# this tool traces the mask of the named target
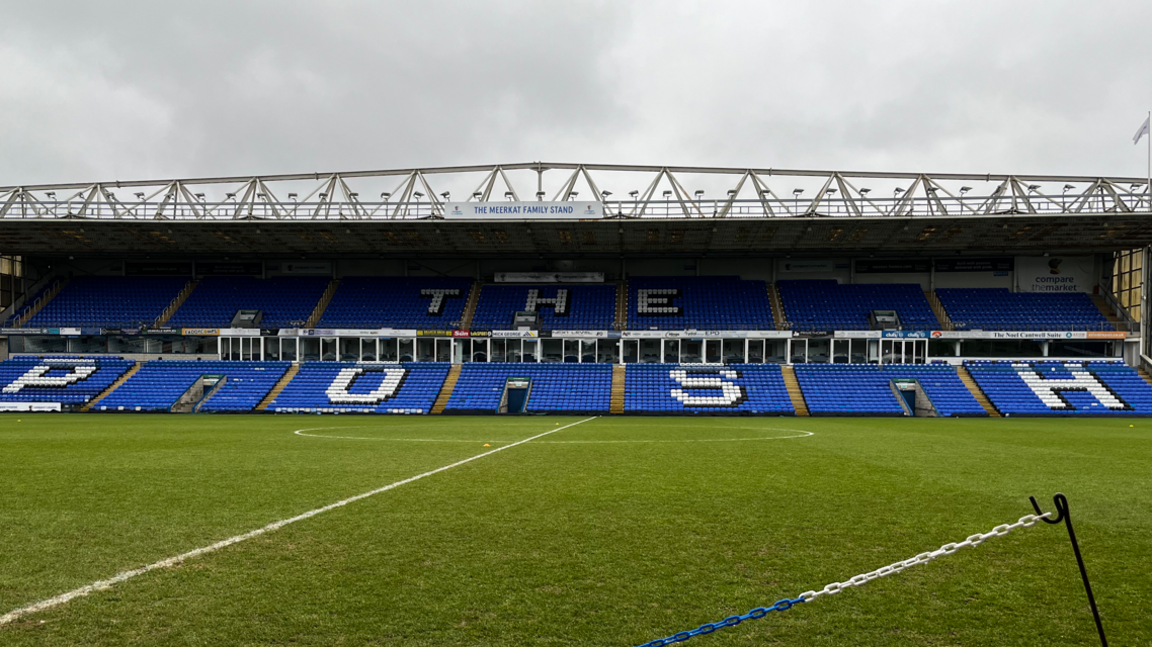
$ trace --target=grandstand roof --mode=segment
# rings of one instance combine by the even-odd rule
[[[1106,251],[1152,244],[1152,203],[1145,180],[1070,176],[848,172],[766,169],[601,165],[533,162],[521,164],[245,177],[79,183],[0,188],[0,250],[14,254],[148,255],[355,256],[365,257],[554,255],[577,256],[667,256],[859,253],[1051,252],[1056,253]],[[453,218],[450,205],[501,200],[526,201],[550,196],[552,201],[601,203],[604,217],[571,220],[516,217]],[[452,192],[466,200],[451,201]]]

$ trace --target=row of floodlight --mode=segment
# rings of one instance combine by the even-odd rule
[[[962,199],[973,188],[969,186],[961,186],[958,193]],[[898,187],[893,190],[893,199],[899,199],[906,189]],[[796,188],[791,192],[797,201],[806,190],[802,188]],[[1131,194],[1145,186],[1143,183],[1134,183],[1129,186]],[[1042,185],[1032,184],[1027,187],[1029,192],[1038,194]],[[390,200],[392,193],[383,191],[379,196],[385,204]],[[1067,192],[1076,188],[1073,184],[1065,184],[1062,188],[1062,196],[1066,196]],[[939,188],[933,186],[926,186],[925,191],[934,197]],[[759,191],[761,199],[769,199],[772,194],[768,189]],[[605,201],[614,193],[603,189],[600,193],[601,199]],[[194,197],[202,203],[206,203],[206,193],[195,193]],[[506,191],[503,196],[511,202],[517,197],[512,191]],[[225,200],[236,202],[236,193],[227,191]],[[417,203],[426,196],[421,191],[410,194],[415,198]],[[697,201],[702,200],[706,191],[698,190],[693,193]],[[141,203],[145,201],[146,193],[137,191],[134,195]],[[627,194],[637,202],[640,191],[634,189]],[[862,188],[857,191],[866,199],[872,188]],[[661,194],[666,201],[671,199],[674,191],[666,190]],[[44,196],[55,202],[56,191],[46,191]],[[322,192],[318,194],[321,202],[328,202],[329,193]],[[451,191],[446,191],[439,194],[446,202],[450,201]],[[352,201],[357,202],[360,194],[356,192],[349,192],[348,196]],[[823,191],[827,195],[835,195],[839,191],[835,188],[828,188]],[[291,192],[286,195],[294,202],[298,202],[298,193]],[[544,191],[538,191],[534,194],[538,200],[542,201],[546,195]],[[727,193],[729,201],[734,199],[738,192],[730,189]],[[482,200],[484,193],[474,192],[471,197],[475,200]],[[579,195],[579,191],[571,191],[566,195],[573,200]],[[260,192],[256,196],[263,201],[267,201],[268,197],[266,193]],[[109,190],[108,194],[115,200],[115,194]]]

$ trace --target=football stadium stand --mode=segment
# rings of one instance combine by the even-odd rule
[[[322,296],[329,282],[328,277],[274,277],[266,279],[247,277],[205,277],[172,316],[168,323],[172,328],[193,327],[228,327],[239,309],[258,309],[263,312],[262,328],[289,328],[303,325]]]
[[[85,403],[99,394],[133,366],[134,362],[111,356],[95,358],[15,356],[0,363],[0,402],[57,402],[65,405]]]
[[[531,381],[523,411],[531,413],[595,414],[609,413],[612,378],[612,364],[471,363],[464,365],[445,410],[452,413],[495,413],[500,408],[509,378],[526,378]]]
[[[795,410],[786,389],[780,366],[776,364],[691,365],[664,364],[632,364],[626,370],[624,411],[628,413],[647,414],[710,414],[715,415],[758,414],[795,415]]]
[[[915,409],[915,402],[901,403],[901,397],[894,381],[914,382],[927,397],[938,417],[969,416],[983,416],[987,414],[961,380],[953,366],[941,363],[924,365],[810,364],[796,364],[794,369],[807,405],[812,415],[839,416],[902,416]]]
[[[539,312],[540,328],[544,330],[591,330],[611,328],[615,319],[616,285],[575,285],[569,284],[527,285],[489,284],[482,287],[477,307],[470,328],[478,331],[511,329],[516,311]]]
[[[832,280],[783,280],[776,282],[788,322],[795,331],[870,330],[869,315],[873,310],[896,310],[902,326],[905,330],[925,330],[939,328],[939,323],[919,284],[841,284]]]
[[[63,327],[67,326],[117,328],[136,328],[152,324],[190,280],[184,277],[81,276],[72,279],[63,289],[26,323],[25,327]]]
[[[332,413],[336,412],[359,413],[422,414],[429,413],[443,385],[450,368],[448,363],[412,363],[396,364],[332,362],[309,362],[302,365],[300,371],[266,409],[280,413]]]
[[[980,388],[1002,414],[1022,416],[1077,415],[1152,415],[1152,386],[1141,378],[1136,370],[1117,361],[1062,362],[1054,361],[977,361],[966,361],[965,365]]]
[[[440,329],[456,327],[461,321],[472,283],[471,279],[454,277],[430,278],[347,277],[342,279],[318,326],[322,328],[355,328]]]
[[[766,282],[758,280],[743,280],[734,276],[709,276],[705,277],[634,277],[629,279],[628,328],[632,330],[773,330],[775,326]]]
[[[289,368],[290,362],[182,361],[152,361],[147,363],[119,387],[105,397],[94,407],[92,411],[167,411],[202,378],[208,376],[227,376],[222,385],[211,391],[206,390],[203,401],[198,402],[197,410],[207,412],[244,412],[253,410]]]
[[[1011,292],[1004,288],[940,288],[935,291],[957,331],[978,329],[997,331],[1025,331],[1114,330],[1112,326],[1086,293],[1035,293]]]

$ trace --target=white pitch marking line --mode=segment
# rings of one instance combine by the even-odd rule
[[[729,442],[737,442],[800,438],[814,436],[814,432],[803,430],[783,428],[772,428],[765,431],[797,432],[797,435],[764,437],[705,439],[602,440],[542,441],[536,444],[595,444],[674,443]],[[473,443],[482,442],[497,443],[512,442],[503,440],[489,440],[485,441],[473,440],[403,438],[367,437],[338,436],[310,434],[302,432],[331,429],[365,428],[363,427],[323,427],[298,430],[293,434],[303,437],[330,439],[343,439],[377,441],[406,442],[440,442]]]
[[[117,584],[154,570],[174,566],[188,559],[216,551],[323,513],[467,463],[595,419],[590,417],[462,460],[316,509],[311,510],[290,518],[274,522],[261,528],[225,539],[210,545],[200,548],[135,569],[121,572],[108,579],[95,582],[62,594],[9,612],[0,617],[0,626],[10,623],[26,615],[49,609],[94,592],[108,589]]]

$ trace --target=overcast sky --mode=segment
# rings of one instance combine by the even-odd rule
[[[1130,141],[1152,105],[1152,3],[1146,2],[702,2],[240,2],[45,2],[7,2],[0,26],[0,185],[548,161],[899,171],[1144,176],[1146,147]]]

